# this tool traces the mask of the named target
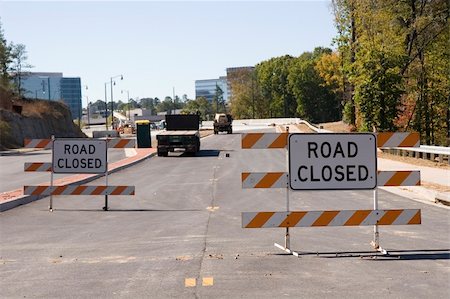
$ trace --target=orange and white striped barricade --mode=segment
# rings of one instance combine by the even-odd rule
[[[108,171],[107,148],[134,148],[136,143],[135,139],[108,139],[102,140],[98,139],[76,138],[61,138],[55,139],[53,135],[51,139],[26,139],[24,142],[26,148],[37,148],[52,149],[52,163],[41,163],[37,162],[24,164],[24,171],[31,172],[45,171],[51,173],[50,186],[24,186],[24,194],[31,195],[50,196],[49,210],[53,211],[53,195],[105,195],[105,205],[102,210],[108,210],[108,195],[134,195],[135,186],[108,186]],[[53,177],[54,173],[89,173],[104,174],[106,186],[85,186],[81,185],[53,186]]]
[[[378,171],[377,183],[378,187],[404,186],[420,186],[421,184],[420,171]]]
[[[24,171],[27,172],[51,172],[52,170],[52,163],[42,162],[34,162],[28,163],[27,161],[24,165]]]
[[[377,137],[377,147],[420,147],[420,134],[416,132],[380,132],[376,133]]]
[[[241,174],[242,184],[242,188],[286,188],[288,185],[288,178],[289,174],[285,172],[245,172]],[[405,186],[419,186],[421,182],[420,177],[420,171],[378,171],[377,184],[378,187]]]
[[[50,172],[50,181],[52,187],[53,185],[53,174],[54,174],[53,170],[52,163],[44,162],[34,162],[30,163],[24,163],[24,172]],[[24,139],[24,148],[33,148],[52,149],[53,153],[53,143],[56,137],[52,136],[51,139]],[[53,211],[53,197],[54,196],[50,195],[49,206],[49,211]]]
[[[247,133],[241,134],[241,145],[242,149],[277,149],[286,148],[287,144],[287,140],[290,133],[286,133]]]
[[[125,148],[135,148],[136,146],[136,139],[127,139],[115,138],[113,139],[109,139],[107,140],[108,144],[108,148],[112,149]]]
[[[52,149],[52,139],[25,139],[24,142],[24,147],[27,148],[37,148],[48,149]]]
[[[421,224],[421,209],[402,209],[400,210],[362,210],[306,211],[278,212],[246,212],[242,213],[242,228],[265,228],[300,227],[357,226],[388,225],[408,225]]]
[[[287,146],[289,133],[246,133],[241,135],[241,143],[242,149],[263,149],[284,148]],[[419,133],[413,132],[380,132],[376,133],[377,139],[377,147],[416,147],[420,146],[420,137]]]
[[[289,191],[290,183],[289,172],[245,172],[241,173],[242,188],[286,188],[286,194],[287,207],[286,212],[262,212],[242,213],[243,228],[258,227],[286,227],[285,246],[274,244],[281,249],[298,256],[299,254],[289,249],[289,227],[328,226],[374,225],[374,239],[372,243],[375,249],[387,255],[387,251],[379,247],[379,238],[378,225],[384,225],[421,224],[420,210],[378,210],[378,187],[403,186],[420,186],[420,171],[379,171],[375,169],[370,173],[377,178],[371,188],[361,187],[361,189],[374,189],[374,203],[373,210],[291,212],[289,210]],[[287,149],[287,163],[290,168],[290,144],[291,135],[287,129],[287,133],[249,133],[241,135],[241,149]],[[374,147],[412,147],[420,145],[420,137],[418,133],[398,133],[383,132],[373,134],[365,133]],[[351,134],[341,133],[341,137],[355,141]],[[300,144],[305,140],[300,133],[296,140]],[[321,137],[313,137],[310,139],[319,140],[324,139]],[[293,190],[301,190],[303,189],[297,187]],[[338,188],[337,189],[346,190],[346,187]],[[315,187],[310,190],[320,190]],[[313,136],[316,134],[304,134]],[[364,147],[366,151],[371,149]],[[376,154],[374,160],[376,166]],[[358,133],[354,135],[364,135]],[[333,137],[336,143],[337,139]]]
[[[420,134],[416,132],[377,132],[377,148],[390,147],[420,147]],[[413,185],[415,181],[416,185],[420,185],[420,171],[379,171],[378,173],[378,177],[382,182],[383,185],[379,184],[377,186],[394,186],[400,181],[408,182],[409,186]],[[380,246],[379,241],[379,233],[378,224],[374,224],[374,238],[371,244],[377,250],[387,255],[387,251]],[[375,188],[373,192],[373,209],[378,210],[378,188]]]
[[[286,132],[280,133],[249,133],[241,134],[241,149],[285,149],[286,153],[286,162],[288,165],[289,155],[287,148],[289,135],[289,126],[286,127]],[[251,185],[253,181],[258,180],[255,188],[267,188],[272,185],[275,188],[286,188],[286,211],[290,211],[288,176],[282,172],[277,173],[242,173],[242,180],[244,189],[244,182],[248,182]],[[289,253],[297,254],[290,250],[290,238],[289,227],[286,227],[284,247],[276,243],[274,245]],[[247,177],[248,174],[251,177]]]
[[[45,185],[38,186],[24,186],[24,195],[39,195],[43,196],[56,195],[135,195],[135,186],[102,186],[80,185],[49,186]]]

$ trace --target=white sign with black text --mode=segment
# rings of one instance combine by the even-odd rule
[[[73,139],[55,139],[53,143],[53,153],[52,164],[54,173],[94,173],[96,174],[105,173],[107,169],[107,140]]]
[[[327,133],[313,134],[302,133],[289,135],[289,178],[290,188],[294,190],[342,190],[365,189],[374,189],[377,185],[377,177],[376,136],[370,133]]]

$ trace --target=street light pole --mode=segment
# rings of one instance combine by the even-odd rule
[[[89,128],[90,126],[90,118],[89,103],[88,97],[86,94],[87,108],[86,106],[87,112],[87,124]],[[88,90],[88,86],[86,85],[84,85],[85,89]]]
[[[87,113],[88,127],[90,127],[90,110],[88,96],[86,96],[87,106]]]
[[[127,93],[128,102],[127,107],[128,105],[128,119],[130,122],[130,103],[129,90],[126,90]],[[121,90],[121,92],[122,94],[125,90]]]
[[[111,90],[111,122],[112,120],[111,126],[113,130],[114,128],[114,117],[113,112],[114,114],[114,109],[113,104],[114,106],[113,93],[113,79],[116,78],[120,77],[121,80],[123,80],[123,75],[118,75],[110,78]],[[115,85],[115,82],[114,83]]]
[[[50,83],[50,76],[47,77],[48,81],[48,90],[49,102],[51,100],[51,96]]]
[[[107,82],[103,85],[105,85],[105,122],[107,132],[108,130],[108,126],[107,121],[108,115],[107,111],[108,113],[107,97],[107,86],[106,88]]]

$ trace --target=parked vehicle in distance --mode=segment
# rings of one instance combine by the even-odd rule
[[[158,141],[157,152],[158,156],[168,156],[168,152],[172,152],[176,149],[184,149],[185,152],[195,154],[200,150],[199,115],[185,115],[179,114],[177,115],[166,115],[165,125],[166,123],[166,131],[160,132],[157,136],[157,143]]]
[[[217,113],[215,114],[214,123],[214,134],[219,134],[217,133],[226,131],[228,135],[229,134],[232,134],[232,116],[229,114],[221,113]]]

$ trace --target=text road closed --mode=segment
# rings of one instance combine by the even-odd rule
[[[289,137],[289,177],[291,190],[341,190],[364,189],[374,189],[377,185],[376,144],[376,138],[374,134],[366,133],[341,134],[339,133],[324,133],[320,134],[291,134]]]
[[[107,145],[106,140],[71,139],[55,139],[53,146],[53,160],[52,164],[54,173],[106,173],[107,157]]]

